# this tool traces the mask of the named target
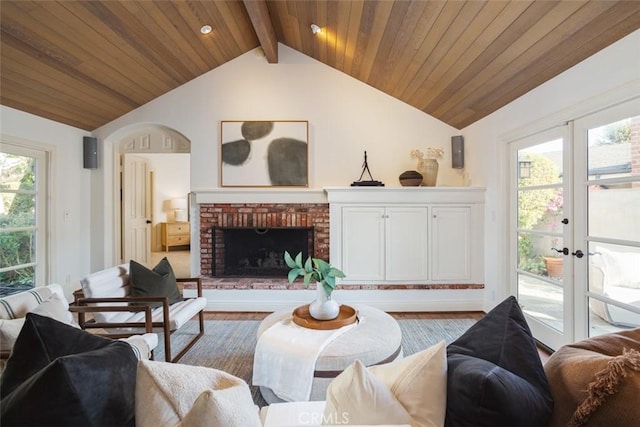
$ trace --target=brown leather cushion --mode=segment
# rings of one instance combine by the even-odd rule
[[[554,400],[554,410],[549,426],[576,426],[588,424],[590,426],[617,426],[640,425],[640,405],[636,404],[640,390],[640,328],[632,330],[598,336],[562,347],[551,356],[544,366]]]

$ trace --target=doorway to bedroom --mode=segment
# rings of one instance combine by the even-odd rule
[[[178,277],[191,277],[191,236],[189,212],[190,182],[190,142],[182,135],[170,129],[159,126],[153,126],[137,130],[121,140],[120,151],[120,207],[121,240],[120,249],[122,263],[133,259],[152,268],[159,260],[166,256]]]

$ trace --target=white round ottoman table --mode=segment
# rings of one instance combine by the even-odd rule
[[[330,382],[334,378],[357,359],[367,366],[388,363],[403,356],[401,344],[402,334],[397,321],[390,315],[378,309],[362,305],[352,305],[358,312],[358,324],[340,335],[328,344],[320,353],[317,358],[309,401],[325,400],[327,388]],[[292,317],[293,309],[271,313],[261,322],[257,333],[258,339],[271,326],[279,321]],[[270,403],[284,402],[267,387],[261,386],[260,390],[266,402]],[[309,333],[313,333],[315,329],[309,329]]]

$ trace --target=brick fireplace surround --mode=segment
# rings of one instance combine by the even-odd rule
[[[217,259],[222,259],[223,253],[222,241],[213,242],[212,228],[217,227],[252,227],[259,228],[282,227],[314,227],[314,257],[329,260],[329,203],[217,203],[215,204],[200,204],[200,266],[203,279],[203,287],[210,289],[305,289],[302,283],[289,284],[286,278],[260,277],[261,278],[212,277],[211,273],[213,265],[214,251]]]
[[[252,289],[273,290],[305,289],[300,279],[290,285],[285,277],[280,278],[274,277],[211,277],[214,252],[219,260],[222,256],[222,242],[213,242],[212,228],[217,227],[253,227],[258,228],[281,227],[314,227],[314,256],[329,261],[329,203],[203,203],[199,205],[200,215],[200,266],[204,289],[229,289],[248,290]],[[441,289],[484,289],[484,284],[464,284],[366,285],[340,285],[340,289],[351,290],[367,289],[372,290],[429,289],[434,290]]]

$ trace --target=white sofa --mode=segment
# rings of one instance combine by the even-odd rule
[[[626,252],[614,251],[601,246],[595,248],[594,253],[590,254],[589,290],[593,292],[640,309],[640,252]],[[623,327],[640,327],[640,314],[592,298],[590,302],[590,306],[593,312],[612,325]]]

